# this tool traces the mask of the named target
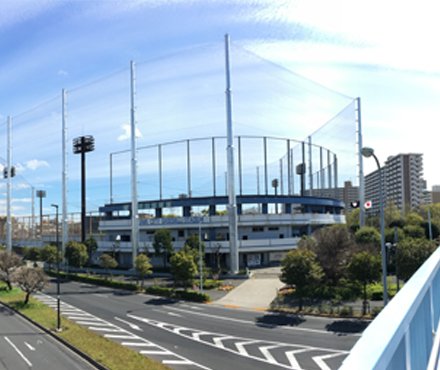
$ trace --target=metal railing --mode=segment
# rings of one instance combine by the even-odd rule
[[[440,247],[430,257],[419,269],[369,326],[351,351],[348,357],[344,360],[340,370],[403,370],[426,369],[432,370],[437,369],[440,337],[439,332],[440,302]]]

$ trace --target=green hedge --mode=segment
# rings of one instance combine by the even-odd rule
[[[198,302],[209,302],[211,299],[209,295],[191,291],[185,291],[175,290],[171,288],[154,286],[145,287],[145,293],[162,296]],[[60,277],[66,279],[88,283],[103,286],[128,290],[134,291],[137,290],[141,290],[141,286],[137,284],[127,283],[119,281],[102,279],[97,277],[88,276],[82,275],[68,274],[64,272],[60,272]],[[46,274],[53,277],[57,276],[56,271],[46,271]]]
[[[136,284],[122,282],[120,281],[103,279],[96,277],[82,275],[68,274],[64,272],[60,272],[60,277],[63,278],[76,281],[88,283],[103,286],[122,289],[134,291],[136,290],[140,290],[140,286]],[[46,274],[55,278],[58,274],[54,271],[46,271]]]
[[[210,301],[210,297],[208,294],[204,293],[202,294],[198,292],[190,291],[182,291],[178,290],[180,291],[175,291],[175,297],[179,299],[188,300],[198,302],[208,302]]]
[[[174,289],[165,287],[151,286],[145,288],[145,293],[162,296],[168,297],[172,297],[174,294]]]

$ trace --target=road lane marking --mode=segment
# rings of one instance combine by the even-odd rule
[[[321,358],[329,358],[325,356],[334,356],[347,355],[349,351],[344,351],[332,349],[307,346],[296,344],[281,343],[272,341],[256,340],[248,338],[229,336],[219,333],[207,332],[157,321],[129,314],[126,315],[131,318],[165,330],[209,346],[217,348],[258,361],[272,364],[281,367],[290,369],[294,368],[301,369],[293,354],[310,351],[332,352],[323,356],[315,356],[315,361],[319,367],[322,361]],[[277,361],[269,351],[269,349],[279,348],[288,347],[284,352],[291,365],[289,366]],[[256,345],[264,357],[249,354],[245,347],[249,345]],[[230,344],[235,345],[236,349],[226,348],[222,342],[227,339],[234,341]],[[209,335],[213,337],[212,342],[207,340],[200,340],[200,335]],[[292,347],[297,349],[288,351],[287,349]],[[320,370],[328,370],[326,367]],[[190,333],[182,333],[182,331],[188,332]]]
[[[4,338],[13,348],[26,363],[29,367],[30,367],[34,366],[32,364],[23,354],[7,337],[4,337]]]
[[[194,364],[193,362],[189,361],[171,360],[163,360],[162,362],[163,364],[174,365],[189,365]]]
[[[219,337],[213,338],[213,342],[215,343],[217,347],[222,348],[222,349],[225,348],[223,342],[222,342],[223,340],[234,339],[234,337],[230,336],[222,336],[224,337]]]
[[[84,326],[88,326],[99,325],[107,326],[109,324],[105,322],[99,323],[101,322],[84,321],[76,321],[76,323]]]
[[[104,336],[105,338],[122,339],[132,339],[136,338],[135,336],[131,335],[130,336],[126,335],[117,335],[109,334],[105,334]]]
[[[176,313],[170,312],[168,312],[168,315],[178,317],[184,317],[181,315]]]
[[[141,354],[152,355],[172,355],[174,356],[175,354],[171,352],[164,350],[166,351],[140,351]]]
[[[99,321],[99,323],[94,322],[90,328],[97,331],[110,331],[124,333],[129,335],[115,334],[104,334],[104,338],[125,340],[130,342],[123,342],[132,344],[138,342],[131,342],[133,341],[138,340],[144,344],[136,344],[137,347],[146,347],[159,349],[159,351],[142,351],[138,353],[151,353],[156,352],[161,355],[174,356],[176,360],[172,359],[167,360],[171,364],[172,363],[184,365],[192,365],[203,370],[212,370],[212,369],[201,364],[192,361],[176,353],[174,353],[165,348],[155,344],[144,338],[138,336],[113,324],[105,321],[100,318],[82,311],[71,305],[66,305],[71,309],[77,310],[83,314],[76,313],[68,318],[76,319],[80,321],[93,320]],[[101,328],[93,327],[93,325],[105,325],[105,324],[114,329]],[[43,294],[43,293],[36,294],[36,298],[40,300],[43,297],[51,297]],[[123,322],[128,323],[127,321],[122,320]],[[132,324],[130,325],[137,326]]]
[[[122,342],[121,345],[126,346],[138,346],[140,347],[147,346],[145,347],[150,346],[156,346],[155,344],[151,343],[147,343],[131,342]]]
[[[27,347],[32,351],[33,351],[37,350],[29,344],[25,341],[26,342],[24,342]]]
[[[174,307],[166,307],[170,310],[186,313],[199,316],[203,316],[219,320],[235,322],[246,324],[262,326],[273,328],[278,328],[286,330],[292,330],[309,332],[323,334],[334,335],[338,333],[323,330],[295,327],[288,327],[280,325],[271,324],[265,323],[257,323],[257,324],[253,321],[238,319],[227,317],[204,313],[198,312],[194,312]],[[342,332],[342,333],[351,335],[356,336],[361,336],[361,333],[346,333]],[[273,314],[270,316],[278,316],[280,315]]]
[[[269,363],[273,363],[273,364],[277,363],[277,362],[273,356],[269,351],[270,349],[279,348],[280,348],[280,346],[274,345],[271,346],[259,347],[259,349],[263,354],[265,356]]]
[[[110,328],[110,326],[108,327],[88,327],[89,330],[98,331],[118,332],[124,332],[126,331],[118,328],[116,329]]]
[[[139,331],[143,331],[140,327],[136,325],[124,320],[117,317],[115,317],[115,320],[117,320],[124,323],[128,325],[133,329]]]
[[[248,353],[244,347],[246,345],[252,344],[260,342],[261,341],[255,340],[249,340],[251,341],[247,341],[236,343],[235,344],[236,348],[238,349],[239,353],[244,355],[248,357],[251,357]]]
[[[297,350],[289,351],[285,353],[288,360],[291,365],[292,368],[300,370],[302,369],[299,364],[294,355],[295,354],[301,353],[309,351],[308,349],[301,349]]]
[[[327,354],[327,355],[311,357],[320,368],[322,370],[331,370],[331,369],[324,361],[324,359],[327,359],[339,356],[341,354]]]

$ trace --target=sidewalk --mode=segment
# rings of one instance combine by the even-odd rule
[[[239,308],[244,308],[260,310],[264,310],[269,308],[270,304],[276,297],[279,289],[285,285],[279,279],[280,269],[279,267],[275,268],[271,267],[251,271],[254,276],[250,279],[245,281],[230,292],[225,296],[213,302],[213,305],[218,305]]]

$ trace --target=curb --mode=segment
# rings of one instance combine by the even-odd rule
[[[50,330],[30,318],[14,308],[3,302],[0,302],[0,304],[17,314],[21,317],[41,330],[66,347],[86,361],[91,365],[100,370],[110,370],[110,369],[93,358],[86,353],[71,344],[64,339],[60,337]]]

